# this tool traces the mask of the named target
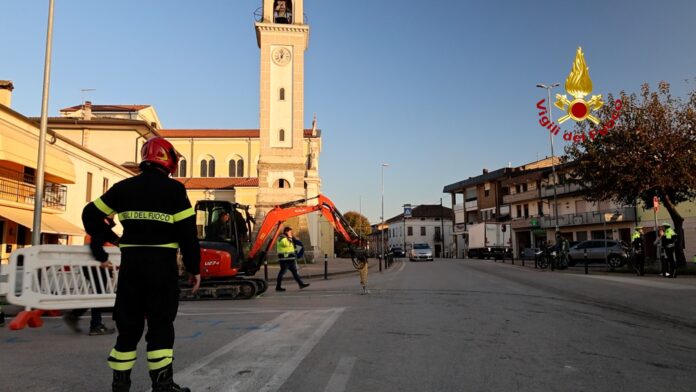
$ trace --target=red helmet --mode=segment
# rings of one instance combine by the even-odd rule
[[[165,139],[160,137],[155,137],[148,140],[141,148],[141,156],[142,162],[150,162],[161,166],[173,174],[177,169],[178,160],[179,160],[178,154],[171,143]]]

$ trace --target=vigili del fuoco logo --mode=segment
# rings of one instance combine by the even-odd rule
[[[546,99],[541,100],[535,105],[539,111],[539,124],[543,127],[548,129],[552,134],[557,135],[561,129],[560,125],[570,119],[579,122],[587,120],[591,121],[596,127],[590,130],[587,135],[582,131],[564,131],[563,136],[564,141],[578,143],[584,141],[589,137],[591,141],[600,136],[604,136],[615,126],[615,122],[619,117],[622,106],[622,102],[618,99],[613,102],[614,109],[611,119],[604,124],[600,124],[600,120],[593,113],[603,107],[602,94],[592,95],[588,100],[584,99],[593,91],[593,84],[589,74],[589,69],[586,63],[581,47],[578,47],[571,71],[565,82],[565,90],[572,96],[570,100],[566,94],[556,94],[556,99],[554,106],[565,113],[557,119],[558,125],[554,122],[547,107]]]

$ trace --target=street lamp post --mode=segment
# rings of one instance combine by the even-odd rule
[[[381,272],[382,269],[382,259],[384,259],[384,200],[384,168],[390,165],[386,163],[382,163],[381,166],[381,226],[380,230],[381,232],[380,255],[380,263],[379,268]]]
[[[554,208],[555,222],[555,231],[559,232],[558,214],[557,197],[556,182],[555,159],[553,137],[553,133],[551,132],[549,133],[550,139],[551,153],[552,165],[553,187]],[[551,89],[560,85],[559,83],[554,83],[549,85],[541,84],[537,84],[537,87],[542,88],[547,90],[548,101],[547,102],[549,114],[549,119],[553,122],[552,112],[551,93]]]
[[[49,0],[49,5],[45,57],[41,114],[39,138],[35,184],[34,216],[33,217],[32,245],[40,245],[41,241],[41,222],[42,206],[44,195],[44,180],[45,174],[44,167],[46,143],[47,123],[47,117],[49,93],[52,45],[53,24],[54,16],[54,0]]]

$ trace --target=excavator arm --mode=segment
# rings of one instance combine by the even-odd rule
[[[246,269],[248,273],[253,274],[259,269],[272,245],[275,243],[280,233],[280,229],[283,223],[289,219],[314,212],[320,211],[324,217],[328,220],[337,232],[348,242],[354,245],[359,244],[359,237],[331,200],[323,195],[319,195],[311,199],[303,199],[283,204],[275,207],[269,211],[260,227],[257,235],[248,254],[248,264]],[[317,205],[306,205],[307,201],[317,199]]]

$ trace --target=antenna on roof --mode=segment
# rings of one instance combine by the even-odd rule
[[[96,89],[92,88],[83,88],[85,89],[80,89],[81,93],[81,105],[84,106],[85,102],[85,93],[88,92],[96,91]]]

